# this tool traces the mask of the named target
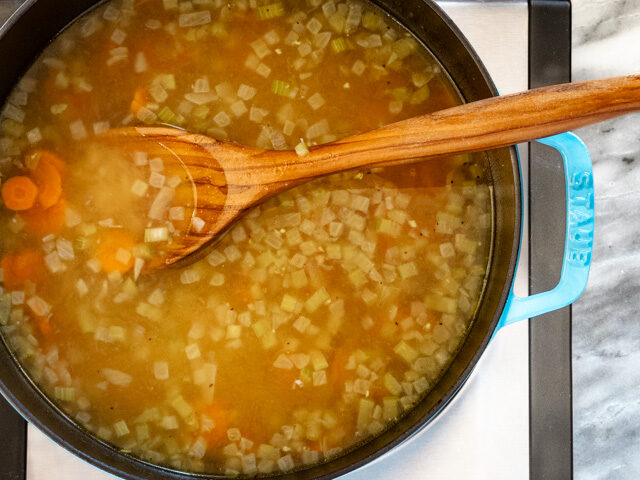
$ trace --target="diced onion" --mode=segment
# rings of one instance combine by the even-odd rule
[[[168,231],[167,227],[156,227],[154,228],[149,228],[145,229],[144,240],[147,243],[168,241]]]
[[[178,25],[181,27],[190,27],[202,25],[206,24],[211,23],[211,12],[208,10],[195,11],[197,12],[185,13],[179,15],[178,20]]]
[[[149,185],[145,182],[138,179],[136,179],[132,185],[131,190],[132,193],[140,197],[142,197],[146,194]]]
[[[167,187],[162,187],[159,191],[154,200],[151,206],[148,214],[151,219],[159,220],[162,219],[169,207],[173,199],[174,193],[174,189]]]
[[[156,361],[153,366],[154,374],[155,378],[159,380],[165,380],[169,378],[169,369],[168,362],[164,361]]]
[[[305,143],[303,139],[300,139],[300,141],[295,147],[295,151],[298,156],[304,156],[308,154],[309,150]]]
[[[199,347],[197,343],[195,343],[188,345],[185,349],[185,353],[187,357],[189,360],[193,360],[199,357],[200,357],[200,352]]]
[[[49,304],[39,296],[32,296],[26,303],[29,307],[37,316],[42,317],[46,317],[50,313],[51,309],[51,305]]]
[[[113,369],[107,368],[102,368],[101,371],[102,375],[111,383],[118,386],[128,386],[132,380],[132,376],[121,371]]]

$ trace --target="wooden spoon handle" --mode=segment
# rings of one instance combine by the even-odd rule
[[[608,119],[640,109],[640,74],[601,80],[556,85],[505,96],[496,97],[455,107],[435,113],[412,118],[336,142],[312,148],[309,154],[299,159],[299,165],[295,168],[290,162],[287,167],[291,179],[305,177],[305,167],[310,177],[364,166],[395,165],[410,163],[421,157],[434,157],[492,149],[541,138]]]

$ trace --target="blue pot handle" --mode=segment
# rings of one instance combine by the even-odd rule
[[[513,286],[506,304],[500,326],[504,326],[528,318],[535,317],[566,306],[574,302],[583,292],[587,283],[592,254],[594,227],[594,191],[591,159],[588,150],[582,141],[573,133],[569,132],[539,140],[539,142],[550,146],[558,150],[562,157],[564,165],[567,204],[566,209],[567,221],[564,254],[560,280],[556,287],[549,291],[525,297],[518,297],[513,292]]]

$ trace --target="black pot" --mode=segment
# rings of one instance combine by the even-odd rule
[[[515,147],[488,152],[487,157],[493,184],[493,244],[485,291],[469,333],[454,361],[430,393],[401,420],[379,436],[333,460],[310,468],[278,476],[285,479],[333,478],[362,466],[400,444],[424,427],[438,415],[465,382],[501,322],[507,308],[513,304],[517,311],[506,320],[528,317],[529,312],[523,302],[512,297],[512,284],[519,250],[521,231],[521,189],[519,167]],[[59,444],[82,459],[104,470],[127,479],[163,479],[216,478],[200,474],[189,474],[153,465],[123,453],[89,434],[73,422],[34,385],[2,341],[0,347],[0,389],[9,402],[30,422]],[[456,26],[431,0],[374,0],[379,5],[413,33],[435,56],[449,75],[464,101],[469,102],[496,95],[497,91],[481,61]],[[3,74],[0,78],[0,99],[4,101],[19,78],[55,35],[87,9],[99,3],[95,0],[27,0],[0,30],[0,62],[3,66]],[[538,301],[531,312],[538,314],[571,302],[581,291],[580,280],[576,289],[560,301],[550,302]],[[590,164],[582,166],[590,180]]]

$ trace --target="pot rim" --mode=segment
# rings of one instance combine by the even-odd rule
[[[153,474],[162,474],[165,478],[173,480],[200,479],[229,479],[223,475],[184,472],[154,464],[131,455],[126,454],[77,425],[45,395],[24,370],[6,344],[4,338],[0,334],[0,346],[12,360],[12,367],[0,366],[0,393],[22,417],[56,443],[83,461],[108,473],[129,480],[139,480]],[[499,325],[514,278],[522,234],[522,211],[521,184],[522,180],[517,150],[513,147],[508,147],[513,167],[515,222],[508,272],[496,310],[486,334],[465,368],[449,390],[441,398],[439,403],[411,425],[396,433],[393,439],[371,453],[344,466],[321,472],[341,458],[348,457],[373,441],[376,437],[346,450],[336,458],[308,468],[267,476],[284,480],[298,480],[310,478],[329,480],[351,472],[365,465],[381,459],[431,425],[449,405],[466,383]],[[434,0],[416,0],[423,3],[435,13],[461,44],[481,74],[481,79],[493,96],[498,95],[498,91],[480,57],[454,22]],[[7,384],[17,382],[28,385],[31,394],[37,394],[41,409],[45,404],[45,412],[39,415],[34,413]],[[40,0],[25,0],[0,27],[0,43],[6,35]],[[393,13],[377,0],[363,0],[373,3],[409,31],[420,43],[424,44],[419,35],[407,25],[403,18]],[[108,0],[86,0],[83,4],[90,3],[89,8],[82,8],[80,15],[84,15]],[[77,20],[77,16],[58,31],[64,31],[68,25]],[[65,438],[75,434],[74,442]],[[3,372],[11,376],[7,382]],[[457,86],[455,79],[451,77],[453,85]]]

